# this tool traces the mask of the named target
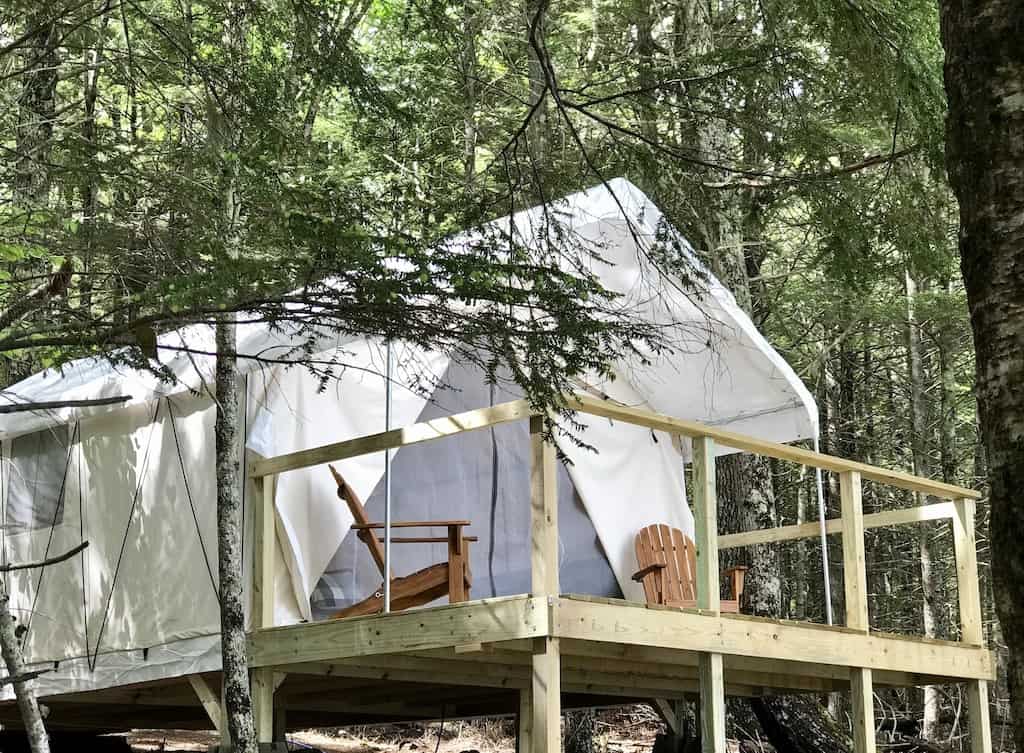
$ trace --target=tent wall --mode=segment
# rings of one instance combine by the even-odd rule
[[[394,520],[472,520],[466,532],[481,539],[470,548],[474,598],[530,592],[529,511],[529,432],[526,422],[515,422],[488,430],[402,448],[396,453],[392,466],[392,507]],[[564,591],[615,596],[621,593],[593,525],[564,467],[559,469],[559,500],[560,572]],[[369,595],[380,585],[381,577],[365,545],[349,532],[331,560],[313,595],[314,614],[323,615]],[[479,369],[451,363],[443,376],[441,387],[424,407],[417,420],[422,421],[517,398],[517,393],[487,385]],[[395,573],[406,574],[447,559],[445,544],[394,545],[393,549]],[[383,520],[384,485],[381,479],[365,503],[371,520]],[[325,468],[314,471],[330,479]]]
[[[11,573],[12,608],[30,625],[25,644],[30,661],[60,664],[43,686],[93,682],[95,687],[216,667],[217,629],[213,405],[204,395],[214,373],[213,327],[198,325],[159,336],[161,364],[178,378],[170,381],[91,358],[35,375],[0,394],[0,401],[17,403],[126,396],[123,405],[12,413],[0,422],[3,509],[2,554],[8,561],[37,559],[89,540],[87,551],[42,573]],[[602,259],[589,258],[596,276],[639,316],[671,333],[676,351],[616,363],[614,381],[590,380],[597,392],[619,401],[780,441],[810,438],[816,433],[816,408],[807,390],[718,282],[708,275],[688,293],[651,263],[653,244],[685,261],[693,252],[644,195],[625,180],[560,199],[553,211],[527,210],[492,225],[512,229],[521,243],[564,241],[571,234]],[[588,418],[582,440],[600,451],[586,452],[565,436],[558,436],[559,450],[571,461],[559,479],[563,588],[639,598],[638,586],[628,579],[634,565],[632,538],[639,526],[662,521],[692,532],[681,469],[689,450],[662,434]],[[384,360],[382,344],[321,331],[316,337],[256,322],[239,326],[240,363],[246,374],[246,405],[239,459],[280,454],[381,431],[384,427]],[[395,517],[468,517],[481,541],[473,547],[474,595],[527,591],[528,445],[525,424],[467,436],[400,450],[395,461]],[[286,624],[318,614],[367,595],[379,582],[369,559],[349,534],[351,518],[325,468],[284,473],[277,483],[276,623]],[[490,392],[477,372],[450,366],[447,357],[398,344],[393,425],[398,426],[507,398]],[[338,467],[369,507],[370,517],[380,517],[383,454],[340,460]],[[285,358],[312,351],[348,367],[324,381],[300,367],[265,367],[259,358]],[[396,571],[410,570],[443,559],[439,548],[396,546]],[[246,530],[255,490],[246,484]],[[426,402],[446,373],[451,385]],[[469,251],[474,233],[451,241]]]

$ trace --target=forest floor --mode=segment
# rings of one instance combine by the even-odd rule
[[[310,730],[287,735],[295,750],[311,749],[331,753],[506,753],[514,753],[513,724],[507,720],[479,720],[472,722],[449,722],[443,726],[439,724],[422,724],[325,730]],[[661,730],[661,723],[645,710],[623,709],[599,713],[595,722],[595,753],[650,753],[656,736]],[[217,734],[210,732],[159,730],[136,730],[127,736],[133,750],[139,753],[157,751],[162,753],[204,751],[218,742]]]

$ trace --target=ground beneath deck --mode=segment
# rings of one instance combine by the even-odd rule
[[[406,753],[412,751],[447,753],[514,753],[513,729],[510,721],[494,720],[478,720],[473,722],[450,722],[445,724],[438,749],[439,724],[409,725],[401,727],[390,726],[341,730],[312,730],[287,735],[297,751],[307,747],[329,753]],[[650,753],[655,737],[663,727],[647,708],[598,711],[595,723],[595,749],[609,753]],[[127,736],[134,752],[205,751],[219,739],[213,732],[162,730],[136,730]]]

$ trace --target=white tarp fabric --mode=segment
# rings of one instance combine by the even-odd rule
[[[93,359],[70,364],[62,373],[42,372],[0,393],[0,402],[27,402],[131,396],[119,406],[17,413],[0,417],[4,558],[34,559],[89,540],[87,551],[39,576],[11,574],[12,605],[31,625],[26,644],[32,661],[61,661],[63,677],[95,677],[95,688],[148,674],[128,671],[131,663],[159,654],[161,673],[176,674],[213,662],[209,640],[219,630],[216,597],[213,408],[204,388],[212,381],[212,332],[199,325],[160,337],[161,355],[178,380],[172,383]],[[813,400],[797,377],[713,277],[687,291],[660,274],[651,261],[652,248],[668,239],[686,254],[688,248],[639,189],[621,179],[559,201],[554,212],[525,211],[497,223],[528,244],[553,231],[545,216],[595,248],[604,261],[592,261],[594,272],[642,316],[669,329],[677,347],[675,354],[650,354],[649,363],[622,360],[612,382],[591,379],[588,389],[621,402],[719,425],[780,442],[814,437],[818,420]],[[632,537],[640,526],[662,521],[692,532],[678,452],[669,437],[600,419],[585,418],[582,439],[600,452],[587,452],[563,436],[559,448],[571,460],[566,515],[575,515],[574,494],[584,510],[569,529],[586,538],[591,528],[599,542],[562,539],[563,550],[602,550],[622,593],[634,599]],[[320,357],[349,365],[321,391],[318,378],[302,369],[242,359],[247,382],[244,434],[249,457],[293,451],[384,429],[383,344],[323,334]],[[323,467],[283,474],[277,487],[278,541],[277,622],[286,623],[314,616],[309,601],[348,540],[351,520]],[[479,479],[475,486],[453,476],[438,479],[462,492],[450,497],[416,488],[417,469],[445,467],[444,455],[415,455],[413,447],[397,453],[396,464],[413,457],[405,486],[394,489],[398,500],[423,497],[439,512],[449,501],[477,521],[487,520],[488,456],[451,468]],[[421,390],[424,375],[442,380],[452,365],[446,357],[396,343],[395,426],[444,411]],[[257,324],[240,325],[239,353],[270,359],[287,357],[302,340]],[[380,454],[337,464],[371,509],[378,494],[384,462]],[[514,547],[497,560],[496,591],[520,582]],[[341,584],[342,600],[362,599],[361,581],[353,577]],[[496,436],[493,448],[513,448],[520,441],[510,431]],[[520,488],[508,481],[507,513],[515,513]],[[67,454],[67,469],[35,461]],[[486,530],[475,529],[482,538],[473,557],[490,548]],[[471,246],[472,234],[452,242]],[[496,566],[494,556],[477,573]]]

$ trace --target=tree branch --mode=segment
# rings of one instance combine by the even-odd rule
[[[29,569],[36,569],[45,567],[65,561],[88,548],[89,542],[86,541],[59,555],[42,560],[24,563],[10,563],[0,566],[0,572],[4,573]]]

